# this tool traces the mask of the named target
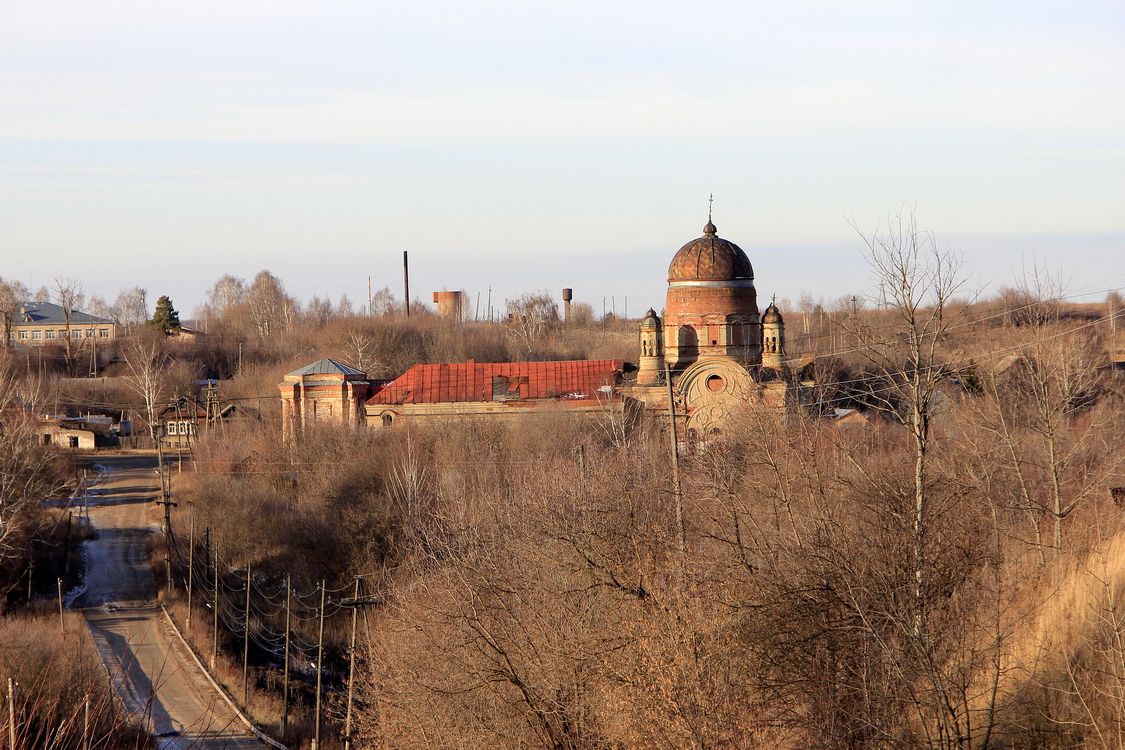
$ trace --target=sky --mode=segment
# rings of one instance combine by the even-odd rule
[[[366,299],[368,281],[400,290],[402,250],[410,251],[412,293],[459,288],[496,304],[529,291],[574,288],[576,300],[634,315],[662,306],[667,265],[677,248],[701,234],[711,193],[718,232],[748,251],[760,295],[796,300],[803,292],[828,300],[873,289],[861,238],[904,208],[962,259],[972,287],[986,291],[1009,284],[1036,263],[1061,275],[1072,293],[1099,299],[1125,284],[1125,2],[798,0],[784,2],[434,1],[410,3],[114,0],[22,3],[0,0],[0,274],[37,288],[62,275],[82,279],[88,291],[109,298],[134,284],[170,297],[187,317],[224,272],[247,278],[269,268],[295,296]]]

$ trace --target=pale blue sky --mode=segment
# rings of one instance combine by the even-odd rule
[[[1073,288],[1089,290],[1125,285],[1125,5],[1120,2],[584,2],[237,2],[105,2],[0,3],[0,275],[38,286],[61,274],[85,278],[90,291],[109,297],[134,283],[170,296],[187,315],[222,272],[248,277],[268,267],[298,296],[365,297],[368,273],[397,289],[402,249],[412,251],[412,288],[421,297],[438,288],[495,289],[494,298],[568,286],[600,310],[603,295],[629,296],[631,313],[662,302],[666,264],[680,244],[698,235],[713,191],[718,230],[750,252],[761,295],[834,297],[870,286],[850,219],[869,228],[903,205],[917,206],[919,221],[962,254],[977,285],[1009,283],[1021,264],[1065,265]]]

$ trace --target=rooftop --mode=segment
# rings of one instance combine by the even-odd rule
[[[300,377],[310,375],[341,375],[346,377],[353,376],[366,377],[366,373],[353,367],[349,366],[328,358],[326,358],[288,373],[287,376]]]
[[[12,323],[13,327],[20,326],[47,325],[54,324],[63,325],[67,322],[63,309],[58,305],[48,302],[24,302],[13,317]],[[75,310],[70,315],[70,324],[74,326],[94,324],[112,324],[113,321]]]
[[[388,404],[508,401],[535,399],[584,400],[611,393],[624,365],[623,360],[588,360],[498,363],[477,363],[470,360],[464,363],[415,365],[369,400],[368,404]]]

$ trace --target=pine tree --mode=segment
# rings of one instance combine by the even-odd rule
[[[181,328],[178,312],[174,309],[173,304],[169,297],[165,295],[160,297],[157,301],[153,317],[148,322],[149,325],[167,335],[179,332]]]

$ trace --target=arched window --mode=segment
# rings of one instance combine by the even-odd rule
[[[684,325],[679,328],[678,333],[678,344],[681,349],[694,350],[698,348],[698,336],[695,328],[689,325]]]
[[[393,422],[393,415],[390,413],[384,413],[381,418],[383,427],[388,427],[392,426]]]

